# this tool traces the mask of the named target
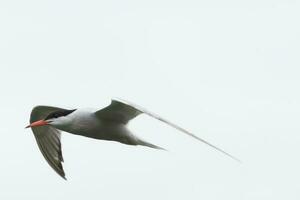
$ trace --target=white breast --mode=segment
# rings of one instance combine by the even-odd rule
[[[70,114],[65,117],[60,118],[60,123],[58,123],[54,125],[57,129],[75,134],[83,135],[86,134],[97,131],[100,127],[101,123],[96,117],[91,109],[77,109],[77,110]]]

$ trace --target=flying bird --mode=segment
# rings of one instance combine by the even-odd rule
[[[46,106],[37,106],[33,108],[30,118],[30,124],[26,128],[31,127],[39,148],[44,157],[48,163],[62,178],[66,179],[62,164],[63,160],[61,145],[61,135],[60,130],[74,134],[96,139],[114,141],[129,145],[140,145],[158,149],[164,149],[160,147],[145,141],[133,134],[127,127],[128,122],[141,114],[145,114],[165,123],[178,130],[212,147],[230,157],[238,161],[238,159],[219,148],[211,144],[188,131],[169,121],[141,107],[127,101],[121,100],[113,99],[110,105],[96,112],[89,109],[74,109],[70,110],[56,107]]]

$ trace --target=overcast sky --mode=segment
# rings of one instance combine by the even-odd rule
[[[155,199],[224,200],[293,200],[300,199],[300,135],[299,55],[300,51],[299,0],[256,0],[248,1],[226,0],[199,1],[155,0],[149,1],[127,0],[76,1],[64,0],[41,1],[1,0],[0,5],[0,55],[1,127],[0,154],[2,162],[0,169],[0,199],[29,199],[33,200],[74,199],[109,199],[151,200]],[[131,130],[142,138],[170,150],[166,152],[142,147],[132,147],[113,142],[101,141],[63,133],[62,138],[64,165],[68,181],[61,179],[48,165],[39,151],[31,130],[23,128],[28,124],[31,109],[36,105],[49,105],[70,108],[90,107],[101,108],[109,104],[112,97],[119,97],[133,102],[165,117],[241,159],[244,163],[240,164],[209,147],[165,125],[146,116],[141,116],[130,123]]]

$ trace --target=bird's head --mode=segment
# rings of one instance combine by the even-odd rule
[[[45,125],[60,126],[66,124],[69,120],[67,116],[76,110],[67,110],[63,109],[65,110],[60,110],[49,113],[45,118],[34,122],[27,126],[26,128],[32,127],[45,126]]]

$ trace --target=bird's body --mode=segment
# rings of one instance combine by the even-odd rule
[[[114,141],[130,145],[140,145],[149,146],[146,142],[140,139],[136,136],[128,129],[126,124],[120,123],[120,122],[107,119],[102,119],[96,115],[94,109],[77,109],[67,116],[69,117],[61,120],[63,121],[54,123],[51,125],[59,130],[74,134],[96,139]]]
[[[65,178],[65,174],[61,163],[63,160],[61,149],[60,135],[60,131],[68,132],[74,134],[96,139],[114,141],[130,145],[141,145],[158,149],[164,149],[153,144],[147,142],[134,135],[127,127],[128,122],[137,116],[143,113],[148,115],[169,125],[176,129],[201,141],[229,156],[237,160],[237,159],[219,148],[211,144],[182,128],[134,104],[114,99],[110,105],[100,110],[90,109],[79,109],[69,110],[61,108],[46,106],[37,106],[32,110],[29,128],[31,126],[39,147],[42,153],[49,164],[59,175]]]

